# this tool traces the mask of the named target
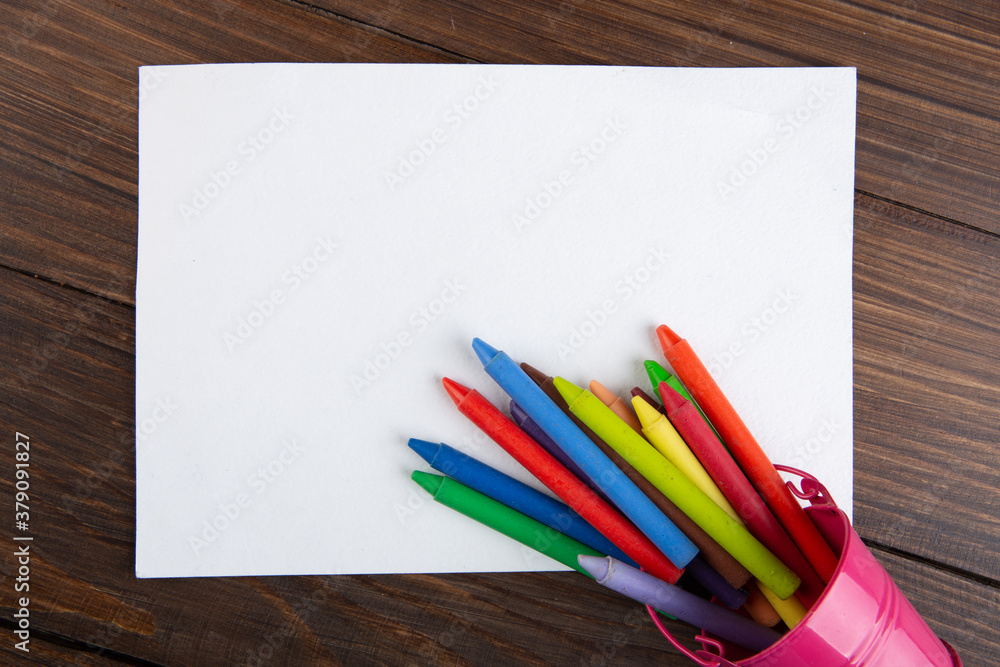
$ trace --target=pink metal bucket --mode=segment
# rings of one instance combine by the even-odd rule
[[[788,484],[794,494],[813,503],[805,510],[839,558],[838,567],[820,598],[799,624],[768,649],[754,655],[705,635],[704,631],[697,637],[703,648],[693,653],[678,642],[660,622],[658,616],[650,609],[654,622],[674,646],[703,667],[784,667],[797,666],[828,667],[953,667],[961,667],[962,663],[956,652],[936,636],[871,553],[851,526],[846,514],[836,506],[823,486],[812,476],[792,468],[776,466],[779,470],[802,476],[802,492]]]

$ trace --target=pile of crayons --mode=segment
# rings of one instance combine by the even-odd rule
[[[688,343],[664,325],[656,333],[675,378],[654,360],[644,364],[660,403],[638,387],[632,390],[631,407],[594,380],[587,391],[560,377],[550,377],[475,338],[473,348],[489,376],[511,397],[510,418],[476,391],[444,377],[444,387],[460,411],[547,487],[562,503],[444,444],[411,439],[408,445],[445,477],[414,470],[412,478],[438,501],[658,611],[699,627],[754,653],[777,642],[783,629],[794,628],[819,598],[839,561]]]

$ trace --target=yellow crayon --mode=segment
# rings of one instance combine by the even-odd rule
[[[790,596],[784,600],[780,598],[772,591],[758,581],[755,581],[761,592],[781,618],[789,629],[793,628],[800,622],[807,612],[806,608],[796,596]]]
[[[632,398],[632,403],[642,427],[642,433],[653,447],[685,474],[696,486],[728,514],[742,525],[742,520],[699,461],[666,417],[638,395]]]

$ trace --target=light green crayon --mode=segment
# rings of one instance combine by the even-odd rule
[[[788,598],[800,584],[799,578],[741,525],[723,510],[676,467],[592,394],[560,377],[555,377],[554,385],[566,401],[571,412],[582,421],[635,468],[758,579],[782,599]]]

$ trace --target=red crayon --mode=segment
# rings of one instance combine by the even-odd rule
[[[661,382],[658,388],[668,418],[747,526],[748,530],[800,577],[801,583],[796,595],[807,608],[811,607],[821,595],[824,585],[806,559],[764,503],[718,438],[701,416],[694,404],[683,397],[665,382]]]
[[[675,583],[683,572],[661,553],[648,538],[624,517],[599,497],[587,486],[560,464],[557,460],[479,393],[445,377],[442,382],[449,395],[462,413],[520,463],[540,481],[596,529],[652,575],[670,583]]]
[[[662,325],[657,328],[657,334],[666,359],[676,374],[702,409],[751,481],[823,581],[828,582],[837,567],[837,558],[785,484],[769,459],[688,343],[666,326]]]

